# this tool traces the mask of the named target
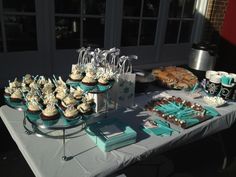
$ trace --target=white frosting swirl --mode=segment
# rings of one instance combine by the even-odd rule
[[[28,109],[31,111],[40,111],[39,105],[34,101],[30,101],[29,103],[28,101]]]
[[[72,106],[70,107],[68,107],[64,112],[65,117],[74,117],[78,115],[78,110]]]
[[[53,116],[58,114],[58,111],[55,106],[56,105],[48,104],[44,110],[42,111],[43,115],[48,116],[48,117]]]
[[[22,99],[22,94],[20,90],[21,89],[17,89],[11,94],[11,98],[16,99]]]

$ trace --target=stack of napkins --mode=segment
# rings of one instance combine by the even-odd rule
[[[137,133],[129,126],[126,125],[122,122],[116,119],[105,119],[103,120],[95,123],[88,126],[86,130],[88,135],[97,145],[101,150],[105,151],[109,151],[128,145],[136,142]]]

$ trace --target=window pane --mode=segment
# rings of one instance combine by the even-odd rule
[[[137,46],[138,34],[139,24],[139,20],[128,19],[124,19],[126,20],[123,20],[122,29],[122,34],[121,45],[124,46]]]
[[[188,18],[192,18],[194,15],[195,9],[194,4],[195,6],[195,0],[185,0],[185,5],[184,10],[183,17]]]
[[[168,20],[167,28],[166,33],[165,39],[165,43],[177,43],[177,40],[179,28],[180,21],[176,20]]]
[[[36,22],[35,17],[31,16],[5,16],[4,18],[4,22],[6,34],[7,46],[7,50],[10,51],[16,51],[33,50],[37,50],[37,46],[36,27]]]
[[[179,42],[182,43],[190,42],[192,31],[193,22],[191,21],[182,21],[181,29],[180,33],[180,37]]]
[[[155,34],[156,30],[157,22],[156,20],[143,20],[142,23],[141,33],[140,40],[140,45],[154,45],[155,38]]]
[[[80,20],[79,18],[63,17],[56,17],[55,20],[55,25],[56,43],[56,48],[59,49],[73,49],[80,48]]]
[[[103,47],[104,45],[104,18],[85,18],[83,22],[83,46],[90,46],[95,48],[96,47]]]
[[[169,17],[176,18],[181,17],[182,9],[184,4],[184,0],[172,0],[169,7]]]
[[[81,6],[80,2],[81,4],[80,0],[56,0],[54,1],[55,5],[55,13],[62,13],[75,14],[79,14],[80,12],[80,6],[81,8],[80,4]]]
[[[143,16],[146,17],[156,17],[158,16],[159,8],[159,0],[144,0],[143,12]]]
[[[134,17],[140,16],[141,4],[141,0],[124,0],[123,9],[123,16],[136,16]]]
[[[3,7],[4,11],[17,12],[35,12],[35,0],[3,0]]]
[[[106,0],[85,0],[85,14],[100,15],[104,16],[105,12],[106,4]]]

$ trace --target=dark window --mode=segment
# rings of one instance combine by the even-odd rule
[[[189,43],[191,40],[192,28],[194,19],[195,7],[195,0],[172,0],[169,6],[168,20],[165,38],[165,44],[172,44],[185,43]]]
[[[4,11],[11,12],[35,12],[35,0],[3,0],[3,7]]]
[[[154,45],[155,38],[155,34],[156,30],[157,22],[156,20],[143,20],[142,24],[141,33],[140,41],[140,45]]]
[[[83,45],[86,46],[90,46],[95,48],[99,47],[104,46],[104,19],[102,18],[84,18],[83,23]]]
[[[80,14],[81,3],[80,0],[57,0],[53,1],[55,2],[55,13],[59,13],[72,14]]]
[[[122,36],[121,45],[124,46],[136,46],[137,44],[138,36],[139,24],[139,20],[131,19],[124,19],[122,25]]]
[[[122,33],[121,36],[121,46],[131,46],[150,45],[154,45],[155,41],[156,30],[158,17],[159,9],[159,5],[160,1],[158,0],[124,0],[123,7]]]
[[[105,16],[106,0],[69,0],[71,1],[65,0],[55,0],[55,22],[56,44],[56,49],[74,49],[83,46],[103,47],[104,45]],[[84,9],[81,11],[81,7]]]
[[[36,50],[37,48],[36,26],[36,22],[35,17],[31,16],[25,16],[21,15],[17,16],[11,15],[7,15],[5,16],[4,17],[4,21],[6,37],[7,51],[19,51],[32,50]]]
[[[180,21],[178,20],[168,20],[166,32],[166,36],[165,41],[167,43],[177,43],[177,38],[179,29]]]
[[[79,48],[80,46],[80,18],[70,17],[57,17],[55,18],[55,22],[56,30],[55,28],[56,36],[56,48],[61,49],[72,49]]]

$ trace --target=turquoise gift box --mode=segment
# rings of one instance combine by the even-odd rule
[[[104,120],[94,123],[90,125],[86,128],[86,131],[88,135],[96,144],[101,150],[106,152],[125,146],[132,144],[136,142],[137,133],[129,126],[122,122],[117,119],[104,119]]]

